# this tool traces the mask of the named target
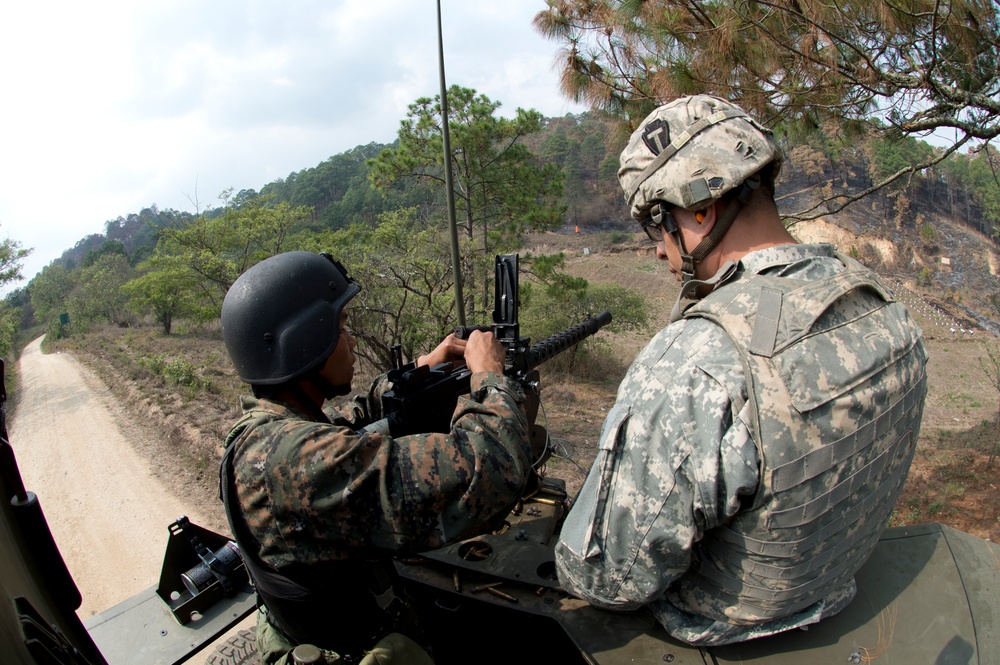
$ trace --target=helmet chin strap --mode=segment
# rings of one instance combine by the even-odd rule
[[[348,395],[351,391],[351,384],[334,384],[327,379],[318,370],[307,377],[306,380],[310,381],[313,385],[324,397],[324,401],[339,396]]]
[[[698,280],[692,279],[683,283],[680,291],[671,311],[669,323],[673,323],[681,319],[683,311],[681,307],[682,300],[688,297],[694,297],[698,289],[704,286],[713,291],[716,287],[729,281],[736,272],[738,266],[738,262],[734,260],[730,260],[723,265],[717,273],[707,280]]]
[[[708,292],[731,279],[737,268],[737,262],[732,260],[725,263],[710,279],[698,280],[694,278],[695,268],[719,243],[739,213],[745,206],[754,192],[760,186],[760,176],[755,174],[742,183],[735,197],[730,201],[710,232],[692,252],[687,252],[679,229],[674,235],[682,261],[681,274],[683,283],[670,315],[671,324],[682,318],[681,302],[686,298],[695,298],[699,289],[706,286]]]
[[[682,294],[688,290],[682,287],[694,280],[695,267],[713,250],[717,247],[739,213],[745,206],[754,192],[760,186],[760,178],[758,174],[754,174],[740,185],[735,197],[730,201],[714,225],[711,231],[691,253],[687,252],[679,229],[674,235],[682,261],[681,272]],[[698,282],[703,285],[708,282]]]
[[[304,376],[298,381],[293,381],[288,384],[288,389],[292,396],[300,403],[302,407],[310,411],[312,416],[319,422],[331,422],[322,409],[324,402],[335,397],[349,394],[351,390],[351,384],[334,384],[321,375],[321,370],[317,369]],[[307,382],[321,395],[321,401],[317,403],[313,393],[307,390],[303,384]]]

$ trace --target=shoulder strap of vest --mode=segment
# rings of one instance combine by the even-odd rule
[[[885,302],[893,302],[895,298],[890,290],[877,275],[849,257],[836,253],[848,270],[798,286],[781,277],[761,276],[748,277],[743,284],[733,284],[739,291],[727,291],[724,300],[709,295],[684,312],[684,316],[701,316],[709,318],[723,327],[734,340],[754,355],[770,357],[779,349],[792,343],[809,332],[818,320],[832,304],[850,292],[861,289],[869,289]],[[747,298],[753,299],[754,303],[748,307]]]
[[[228,504],[226,500],[228,479],[232,468],[232,458],[236,443],[251,421],[269,415],[266,411],[252,410],[245,413],[232,427],[227,435],[225,442],[226,448],[220,465],[219,478],[219,497],[228,511]],[[232,524],[230,519],[231,529]]]
[[[810,331],[818,319],[838,300],[850,292],[867,288],[885,302],[894,302],[894,295],[872,271],[841,255],[841,259],[849,269],[843,272],[807,284],[788,293],[787,298],[795,314],[788,318],[788,327],[783,345],[787,345]]]

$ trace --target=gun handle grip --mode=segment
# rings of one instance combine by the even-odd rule
[[[460,326],[456,327],[454,334],[457,339],[468,339],[472,332],[477,330],[483,332],[492,332],[492,326],[476,325],[472,326]]]

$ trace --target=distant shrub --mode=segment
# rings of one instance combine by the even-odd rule
[[[162,376],[163,372],[164,362],[163,356],[159,355],[154,356],[143,356],[137,360],[136,364],[144,368],[154,375]]]
[[[917,278],[917,284],[923,286],[930,286],[932,283],[932,274],[928,266],[924,266],[921,271]]]
[[[199,388],[211,390],[213,387],[210,380],[200,377],[195,366],[182,358],[168,359],[161,355],[154,356],[143,356],[137,361],[138,365],[145,368],[153,375],[160,376],[172,383],[193,388]]]

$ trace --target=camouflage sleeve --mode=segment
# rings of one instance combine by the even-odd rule
[[[560,582],[566,590],[598,606],[613,609],[635,609],[661,596],[690,566],[692,548],[705,531],[725,522],[738,510],[741,497],[757,491],[757,452],[741,416],[746,397],[738,355],[729,338],[710,322],[684,320],[661,331],[637,357],[619,388],[616,403],[605,421],[595,462],[564,524],[556,549],[556,561]]]
[[[498,373],[478,373],[472,376],[472,394],[459,400],[449,434],[425,434],[394,438],[371,432],[360,436],[348,427],[296,420],[271,434],[269,444],[261,447],[271,518],[275,551],[293,552],[296,560],[307,564],[331,558],[344,550],[423,551],[487,530],[488,524],[507,514],[520,495],[530,469],[529,429],[520,388]]]
[[[382,374],[372,381],[366,393],[354,396],[351,400],[333,407],[329,407],[323,410],[334,424],[345,426],[354,429],[359,429],[382,418],[381,407],[382,395],[391,388],[391,383],[388,379],[386,374]]]

